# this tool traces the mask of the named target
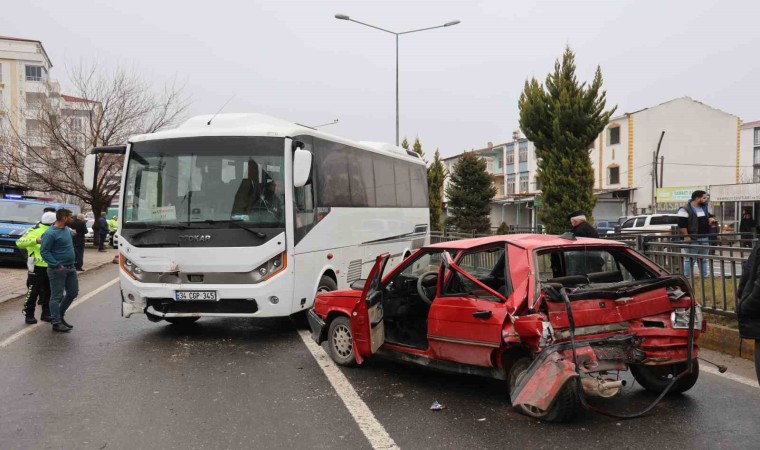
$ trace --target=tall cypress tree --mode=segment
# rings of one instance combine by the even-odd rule
[[[446,189],[448,200],[449,211],[453,214],[452,221],[456,227],[463,231],[488,231],[490,227],[490,201],[495,195],[497,190],[493,182],[493,178],[487,171],[487,163],[484,159],[471,152],[465,152],[457,161],[453,168],[453,172],[450,176],[450,183]]]
[[[443,231],[441,219],[443,199],[443,188],[446,175],[446,171],[441,159],[439,150],[437,148],[434,157],[433,162],[427,170],[428,191],[430,218],[430,226],[432,231]]]
[[[544,85],[534,78],[526,82],[519,100],[520,119],[519,124],[526,137],[535,144],[538,163],[537,174],[542,182],[542,194],[544,206],[540,209],[540,217],[550,233],[559,233],[569,227],[567,214],[575,210],[583,209],[590,215],[596,203],[596,199],[593,193],[594,173],[589,153],[590,146],[609,121],[616,108],[606,111],[606,91],[602,90],[602,73],[598,66],[592,83],[579,83],[576,77],[575,53],[567,46],[561,61],[556,61],[554,71],[548,74]]]
[[[408,141],[406,137],[404,137],[403,141],[402,139],[401,147],[408,150],[410,148],[409,145]]]
[[[412,147],[413,151],[414,151],[421,156],[420,157],[426,162],[427,165],[427,161],[425,161],[425,155],[421,145],[421,143],[418,137],[416,137],[415,141]]]

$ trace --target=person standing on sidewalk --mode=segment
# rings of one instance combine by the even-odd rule
[[[98,252],[105,252],[105,244],[108,238],[109,232],[109,226],[108,222],[106,218],[106,213],[103,211],[97,221],[97,228],[99,239],[99,245]]]
[[[736,293],[738,300],[736,306],[739,328],[740,337],[744,339],[754,339],[754,360],[757,377],[760,384],[760,240],[755,245],[749,257],[742,267],[742,276]]]
[[[23,309],[26,324],[35,324],[37,321],[34,315],[36,306],[38,299],[42,310],[40,320],[50,322],[51,320],[49,305],[50,293],[50,289],[49,280],[47,274],[47,264],[43,259],[40,253],[41,241],[41,237],[44,233],[56,220],[56,214],[53,212],[45,212],[42,216],[40,223],[29,229],[17,240],[16,244],[18,247],[26,250],[30,258],[33,259],[31,271],[27,280],[27,292],[25,297]]]
[[[85,246],[85,237],[88,232],[84,214],[79,214],[69,227],[75,232],[73,239],[75,255],[75,267],[77,271],[83,271],[83,257]]]
[[[62,332],[69,332],[73,327],[65,321],[64,317],[67,309],[78,294],[79,290],[77,274],[75,267],[75,256],[72,235],[68,227],[72,220],[72,212],[67,209],[59,209],[56,213],[56,223],[42,234],[41,251],[42,257],[48,265],[48,276],[50,280],[51,295],[50,300],[50,307],[53,331]]]
[[[691,201],[679,209],[677,213],[678,217],[678,226],[680,234],[682,235],[685,243],[694,247],[692,248],[686,248],[683,253],[694,255],[705,255],[709,254],[709,234],[711,224],[715,222],[715,218],[710,218],[707,207],[708,199],[707,193],[702,190],[695,190],[691,196]],[[687,278],[691,276],[691,270],[695,262],[693,257],[686,256],[684,259],[684,274]],[[707,258],[695,258],[701,262],[701,272],[703,277],[709,276],[708,262]]]

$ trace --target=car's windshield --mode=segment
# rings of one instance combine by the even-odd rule
[[[131,145],[126,179],[124,228],[142,228],[158,225],[198,223],[206,227],[229,227],[229,221],[240,222],[249,227],[266,228],[284,228],[284,141],[280,138],[252,137],[194,137],[139,142]]]
[[[0,222],[4,222],[30,224],[35,224],[40,220],[44,209],[47,205],[43,204],[21,202],[5,200],[0,200]]]

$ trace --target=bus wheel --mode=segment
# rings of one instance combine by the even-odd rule
[[[191,325],[201,318],[199,317],[176,317],[172,318],[165,318],[166,321],[174,325],[181,327]]]
[[[323,275],[320,280],[317,291],[317,293],[324,292],[334,291],[338,289],[337,283],[330,277],[326,275]]]

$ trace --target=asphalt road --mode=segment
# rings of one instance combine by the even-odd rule
[[[0,306],[0,353],[0,449],[107,449],[371,448],[371,444],[318,363],[289,321],[202,319],[196,326],[183,330],[165,323],[152,324],[140,315],[124,320],[119,314],[118,284],[111,284],[66,315],[75,328],[69,335],[53,334],[46,323],[8,343],[7,339],[24,329],[18,300]],[[760,389],[709,373],[703,373],[696,387],[684,395],[663,401],[645,418],[621,421],[585,412],[570,424],[546,424],[515,413],[507,404],[504,382],[471,376],[445,374],[382,360],[371,360],[358,369],[340,369],[387,434],[400,448],[585,448],[717,448],[756,449],[760,444]],[[655,398],[633,385],[623,397],[605,405],[618,410],[642,408]],[[107,267],[82,276],[82,296],[103,286],[116,277],[116,267]],[[732,371],[750,375],[746,361],[736,361]],[[430,412],[431,402],[438,401],[447,407],[444,411]]]

